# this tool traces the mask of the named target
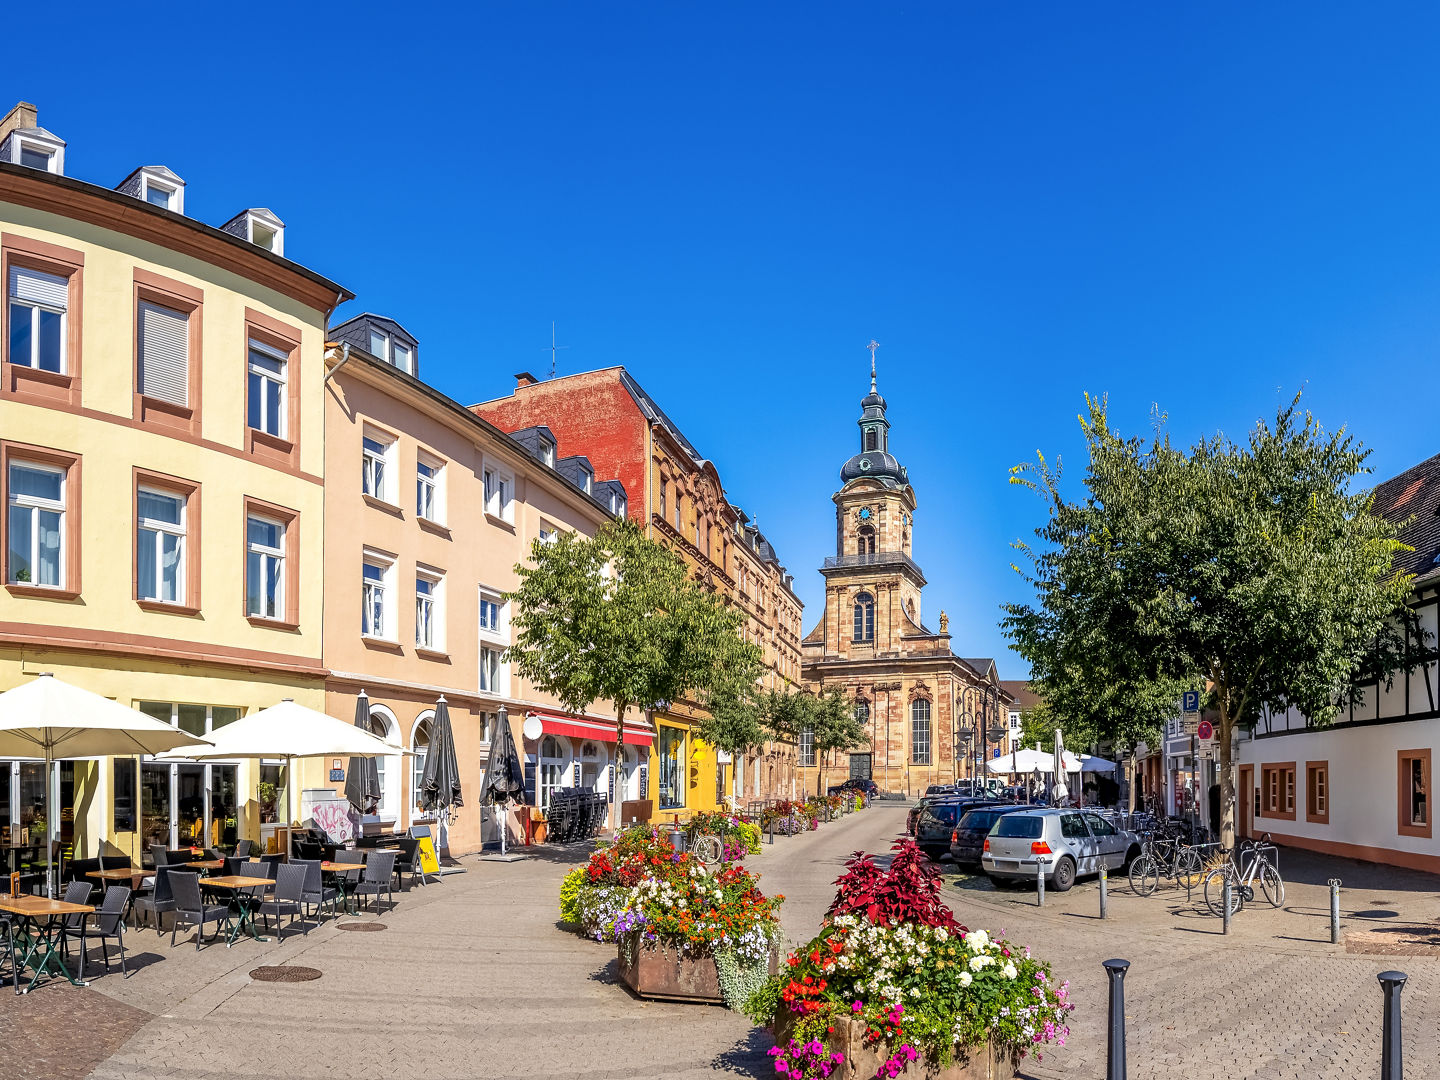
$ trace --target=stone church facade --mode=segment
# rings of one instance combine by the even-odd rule
[[[871,744],[863,750],[820,755],[802,738],[799,761],[802,778],[811,792],[853,776],[872,777],[882,790],[917,795],[931,783],[949,783],[976,773],[982,761],[1004,745],[1012,695],[1002,687],[992,659],[963,659],[952,651],[947,616],[941,611],[935,632],[922,619],[922,592],[927,580],[911,554],[917,502],[907,471],[891,452],[886,400],[878,393],[872,352],[871,388],[861,403],[858,451],[841,466],[841,488],[832,496],[836,512],[835,555],[826,558],[820,571],[826,580],[824,617],[802,641],[802,677],[808,689],[822,693],[839,686],[865,728]]]

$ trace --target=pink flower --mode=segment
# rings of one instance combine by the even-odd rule
[[[862,1004],[858,999],[852,1003],[852,1013],[859,1014],[863,1008]]]

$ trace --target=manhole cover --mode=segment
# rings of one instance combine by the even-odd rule
[[[308,967],[294,966],[262,966],[252,970],[248,973],[253,980],[262,982],[289,983],[318,980],[322,974],[320,970]]]
[[[336,925],[339,930],[357,932],[369,932],[382,931],[388,928],[386,924],[378,922],[356,922],[352,923],[340,923]]]

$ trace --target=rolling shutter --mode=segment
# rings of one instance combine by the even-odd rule
[[[67,309],[68,293],[68,279],[61,276],[11,265],[9,279],[9,294],[11,298],[26,303],[37,304],[63,312]]]
[[[145,302],[140,303],[140,394],[183,407],[188,405],[188,318],[186,314]]]

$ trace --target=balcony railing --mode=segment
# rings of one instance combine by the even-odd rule
[[[925,577],[918,565],[907,555],[902,552],[890,551],[825,557],[823,564],[823,570],[871,567],[900,566],[906,568],[923,582]]]

